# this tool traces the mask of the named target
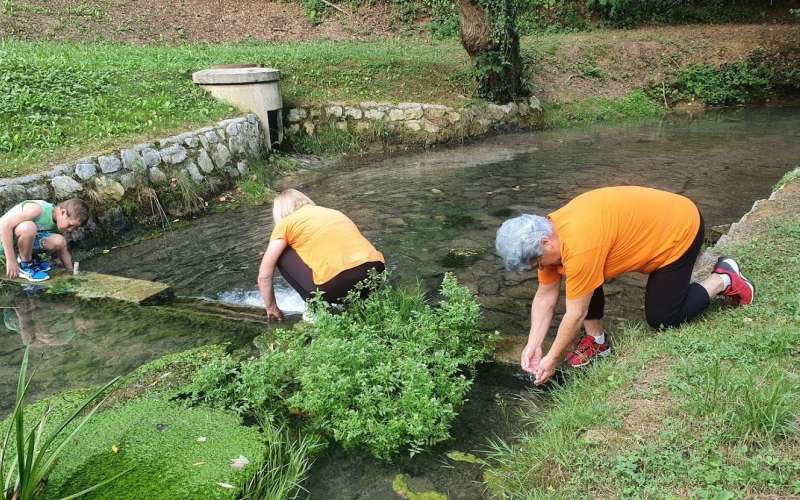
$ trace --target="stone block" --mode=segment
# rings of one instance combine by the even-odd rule
[[[346,130],[348,129],[348,125],[346,121],[340,121],[336,122],[336,127],[341,130]]]
[[[310,111],[310,117],[313,119],[320,118],[322,115],[322,110],[319,108],[311,108]]]
[[[403,110],[394,108],[389,110],[388,114],[390,122],[391,121],[400,121],[405,119],[405,113]]]
[[[422,125],[420,121],[418,120],[410,120],[405,122],[405,126],[410,130],[414,131],[418,131],[422,129]]]
[[[366,101],[360,103],[360,107],[365,110],[370,108],[374,108],[378,106],[379,105],[377,102],[373,101]]]
[[[122,162],[125,169],[136,172],[145,172],[147,167],[146,163],[142,157],[137,151],[130,149],[123,149],[121,152]],[[76,174],[77,172],[77,166],[76,168]]]
[[[183,144],[190,148],[198,148],[200,145],[200,141],[198,136],[192,133],[186,133],[181,135],[183,139]]]
[[[160,156],[163,162],[169,165],[175,165],[180,163],[186,160],[188,156],[186,150],[181,146],[177,144],[174,144],[165,148],[164,148],[159,151]]]
[[[367,109],[364,113],[364,118],[371,120],[381,120],[385,117],[386,113],[378,109]]]
[[[423,128],[426,132],[431,133],[437,133],[440,131],[440,127],[433,123],[427,120],[422,119],[421,122]]]
[[[371,124],[367,121],[361,121],[357,122],[355,127],[356,131],[361,132],[363,132],[370,129],[371,128]]]
[[[422,105],[419,103],[411,103],[405,102],[407,103],[399,103],[396,108],[404,110],[411,109],[422,108]]]
[[[96,191],[99,198],[104,201],[117,201],[121,200],[125,193],[125,189],[121,183],[111,179],[102,176],[96,178],[94,182]]]
[[[237,121],[232,121],[226,125],[225,129],[227,134],[229,138],[234,137],[239,135],[241,123]]]
[[[245,152],[246,145],[246,141],[245,137],[237,132],[237,135],[229,136],[228,145],[228,149],[232,155],[239,155]]]
[[[315,131],[315,125],[312,121],[308,121],[303,124],[303,127],[307,135],[313,135]]]
[[[220,139],[215,130],[208,130],[203,134],[209,144],[216,144],[220,142]]]
[[[161,163],[161,157],[159,153],[155,149],[149,148],[145,148],[140,152],[145,162],[146,166],[151,168],[159,166]]]
[[[67,164],[60,164],[53,168],[53,169],[49,174],[50,177],[65,175],[70,175],[73,173],[72,166]],[[93,160],[89,159],[88,161],[90,162]]]
[[[63,200],[72,197],[78,192],[84,190],[80,183],[68,176],[61,175],[55,177],[51,180],[51,184],[54,190],[54,193],[57,200]]]
[[[14,205],[25,200],[28,196],[27,190],[24,186],[17,184],[12,184],[0,187],[0,206],[4,211],[9,209]]]
[[[422,118],[424,113],[423,109],[420,107],[416,108],[410,108],[404,110],[404,118],[407,120],[418,120]]]
[[[225,145],[219,144],[212,155],[213,160],[216,167],[222,169],[226,166],[229,161],[231,157],[230,151]]]
[[[529,105],[533,111],[541,112],[542,111],[542,107],[540,102],[538,98],[535,96],[531,96],[529,99]]]
[[[90,163],[81,163],[76,165],[75,169],[75,173],[80,179],[85,180],[90,179],[96,175],[97,171],[96,166]]]
[[[291,108],[288,113],[287,118],[288,122],[299,122],[307,117],[307,113],[305,109],[301,108]]]
[[[248,160],[240,160],[242,161],[237,162],[237,173],[241,176],[246,176],[249,172],[249,165],[247,161]]]
[[[157,185],[167,183],[168,179],[165,173],[157,167],[153,167],[149,169],[148,174],[149,178],[152,183]]]
[[[430,119],[437,120],[444,118],[446,113],[447,113],[447,109],[443,107],[427,107],[424,111],[425,117]]]
[[[122,186],[127,190],[132,189],[136,187],[138,183],[137,177],[137,173],[126,173],[120,176],[120,180],[119,181]]]
[[[28,186],[27,187],[27,199],[43,199],[45,200],[50,199],[50,191],[49,187],[45,184],[33,184]]]
[[[192,161],[190,161],[186,168],[186,170],[194,181],[198,183],[202,182],[204,180],[204,176],[200,172],[197,165]]]
[[[337,118],[341,118],[343,115],[343,107],[338,105],[335,105],[331,106],[326,106],[325,111],[327,116],[331,116]]]
[[[289,134],[295,134],[299,132],[301,128],[299,124],[295,123],[296,124],[292,124],[286,129]]]
[[[363,117],[363,113],[361,109],[357,107],[349,107],[349,106],[344,108],[344,113],[345,117],[349,117],[358,120]]]
[[[198,156],[197,160],[197,164],[201,171],[205,173],[211,173],[214,169],[214,164],[211,158],[205,150],[201,150]]]

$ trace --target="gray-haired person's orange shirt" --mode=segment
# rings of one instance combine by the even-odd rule
[[[700,225],[700,214],[693,202],[685,197],[656,189],[632,186],[621,186],[593,190],[578,196],[549,216],[560,241],[561,266],[540,267],[538,273],[539,282],[543,284],[555,283],[566,276],[566,298],[575,299],[591,293],[605,281],[626,272],[638,272],[648,274],[677,260],[688,250],[695,238]]]

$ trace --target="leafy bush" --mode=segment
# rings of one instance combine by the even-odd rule
[[[236,366],[228,357],[202,370],[191,389],[194,401],[204,401],[215,406],[225,406],[269,420],[283,418],[288,411],[307,415],[309,426],[348,448],[365,446],[376,457],[388,459],[405,448],[414,452],[449,438],[450,426],[472,383],[473,369],[489,352],[495,337],[479,330],[479,306],[472,296],[448,273],[440,290],[442,300],[438,307],[430,307],[419,289],[409,293],[385,283],[385,275],[375,276],[348,297],[345,312],[331,315],[318,297],[312,305],[317,315],[316,324],[302,331],[278,331],[278,343],[282,348],[265,354],[259,359]],[[359,298],[363,287],[375,288],[367,299]]]
[[[722,105],[741,104],[753,99],[761,98],[770,88],[773,77],[773,70],[756,55],[748,60],[727,64],[718,68],[708,65],[697,65],[682,71],[672,85],[674,98],[680,99],[697,99],[711,105]]]

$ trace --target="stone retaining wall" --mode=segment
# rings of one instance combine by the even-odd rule
[[[92,205],[97,224],[91,231],[117,230],[129,224],[131,215],[139,209],[158,210],[154,206],[142,207],[137,205],[152,205],[152,194],[144,204],[142,192],[155,193],[163,213],[176,217],[186,212],[186,205],[180,202],[179,181],[185,186],[189,178],[199,197],[209,196],[230,185],[234,180],[248,171],[248,159],[263,157],[265,150],[259,123],[255,114],[223,121],[208,127],[125,149],[111,151],[106,154],[83,158],[73,163],[59,165],[49,172],[8,179],[0,179],[0,208],[3,212],[24,199],[41,199],[59,201],[73,197],[84,199]]]
[[[504,105],[489,104],[464,107],[458,109],[436,104],[408,103],[393,104],[372,102],[363,102],[359,104],[349,104],[333,102],[323,106],[289,108],[285,115],[285,132],[289,137],[301,134],[313,136],[321,126],[334,126],[340,129],[358,132],[365,131],[379,124],[402,137],[412,136],[426,143],[442,142],[458,137],[479,135],[501,126],[534,126],[540,124],[542,109],[539,101],[535,96],[526,101],[509,103]]]

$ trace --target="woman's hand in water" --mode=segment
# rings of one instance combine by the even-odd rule
[[[282,311],[278,308],[276,304],[272,304],[266,307],[267,320],[272,320],[283,321],[284,317]]]

